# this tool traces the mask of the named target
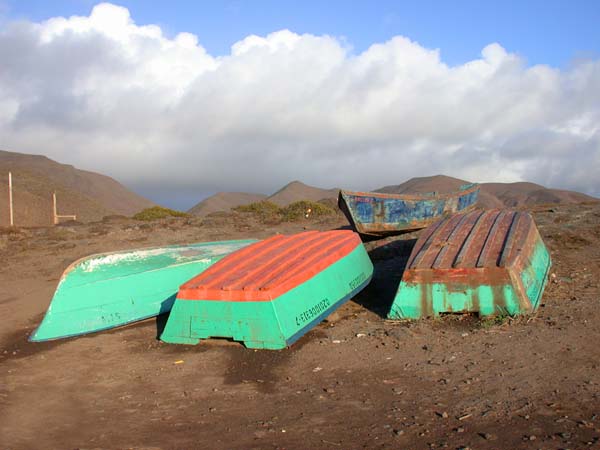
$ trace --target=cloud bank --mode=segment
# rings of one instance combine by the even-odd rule
[[[600,195],[600,60],[580,61],[563,70],[542,65],[530,66],[494,42],[483,49],[480,58],[455,67],[446,65],[438,52],[400,36],[356,54],[340,39],[329,36],[299,35],[284,29],[265,36],[249,36],[233,45],[229,55],[210,56],[194,35],[184,32],[170,38],[156,25],[138,26],[125,8],[106,3],[95,6],[89,17],[54,18],[40,23],[23,21],[6,23],[0,34],[0,148],[43,155],[113,176],[139,191],[163,189],[170,192],[238,190],[270,193],[293,178],[324,187],[367,189],[398,183],[410,177],[441,173],[481,181],[528,181]]]

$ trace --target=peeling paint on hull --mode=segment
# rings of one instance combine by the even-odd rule
[[[551,263],[550,255],[539,234],[532,218],[528,213],[503,210],[491,210],[459,214],[436,222],[424,232],[417,242],[410,257],[388,317],[394,319],[412,319],[437,316],[442,313],[452,313],[473,312],[483,316],[498,314],[516,315],[531,313],[538,307],[546,282]]]
[[[63,273],[43,321],[30,337],[29,341],[43,341],[79,335],[112,328],[159,315],[170,310],[180,285],[232,252],[257,241],[255,240],[237,240],[132,250],[87,256],[73,263]]]
[[[403,233],[422,229],[440,218],[454,213],[467,211],[473,207],[477,200],[479,192],[479,184],[469,184],[461,187],[459,191],[446,194],[435,194],[437,193],[408,195],[400,194],[387,194],[371,192],[356,192],[341,190],[338,199],[338,205],[348,219],[354,230],[362,234],[380,236]]]

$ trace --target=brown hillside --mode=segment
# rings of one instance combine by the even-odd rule
[[[532,183],[522,182],[515,183],[481,183],[481,189],[477,205],[482,208],[515,207],[554,203],[578,203],[598,200],[591,196],[571,191],[552,189]],[[447,192],[456,190],[462,185],[470,182],[443,175],[413,178],[399,185],[386,186],[375,191],[377,192],[392,193],[401,193]]]
[[[567,203],[580,203],[590,201],[597,201],[598,199],[578,192],[546,188],[537,184],[526,182],[518,182],[514,183],[485,183],[481,186],[487,192],[499,199],[505,205],[511,207],[527,206],[536,204]]]
[[[464,180],[443,175],[436,175],[428,177],[415,177],[399,185],[394,185],[386,186],[375,191],[377,192],[405,194],[412,193],[441,192],[439,193],[457,191],[463,185],[469,183],[469,181]],[[494,208],[503,207],[504,203],[493,195],[485,190],[482,185],[479,195],[477,205],[483,208]]]
[[[92,172],[80,170],[68,165],[61,164],[41,155],[32,155],[0,151],[0,226],[9,225],[8,210],[8,172],[11,171],[13,176],[13,187],[15,224],[22,226],[42,226],[52,224],[52,191],[57,193],[59,214],[76,214],[79,221],[87,221],[100,220],[104,215],[115,214],[130,215],[142,209],[153,205],[152,202],[128,190],[112,178]]]
[[[323,189],[307,185],[298,181],[293,181],[282,188],[267,199],[281,207],[297,201],[305,200],[314,201],[318,201],[324,199],[337,199],[339,188],[327,189]]]
[[[256,194],[236,192],[221,192],[205,199],[187,211],[190,214],[202,217],[214,212],[223,211],[228,211],[235,207],[252,203],[263,200],[268,196],[261,194]]]

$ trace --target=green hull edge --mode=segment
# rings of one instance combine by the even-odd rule
[[[388,319],[418,319],[428,317],[437,317],[442,313],[478,312],[479,316],[506,315],[514,316],[533,313],[538,307],[547,281],[551,263],[550,254],[541,240],[536,243],[531,259],[523,271],[515,275],[515,269],[509,269],[512,283],[498,286],[481,285],[477,286],[448,283],[412,283],[401,281],[395,298],[388,315]],[[522,285],[526,294],[527,299],[520,299],[514,287],[518,282]]]
[[[257,241],[255,240],[240,240],[203,243],[126,251],[89,256],[76,262],[67,269],[63,275],[44,318],[29,340],[35,342],[64,338],[105,330],[153,317],[170,311],[180,285],[203,271],[232,252]]]
[[[300,285],[271,301],[228,302],[205,300],[176,300],[164,330],[160,338],[163,342],[182,344],[197,344],[200,340],[217,337],[228,338],[242,342],[249,348],[278,350],[289,346],[324,319],[328,315],[361,290],[369,283],[373,273],[373,266],[363,245],[359,245],[351,253]]]

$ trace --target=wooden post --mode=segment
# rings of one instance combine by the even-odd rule
[[[9,206],[10,226],[14,226],[13,205],[12,181],[12,175],[10,171],[8,177],[9,197]]]
[[[57,205],[56,194],[57,193],[53,192],[53,223],[56,225],[58,222],[57,209]]]
[[[64,218],[73,220],[77,220],[77,216],[75,215],[58,215],[57,210],[57,205],[56,192],[53,192],[53,219],[54,225],[60,224],[59,223],[61,218]]]

